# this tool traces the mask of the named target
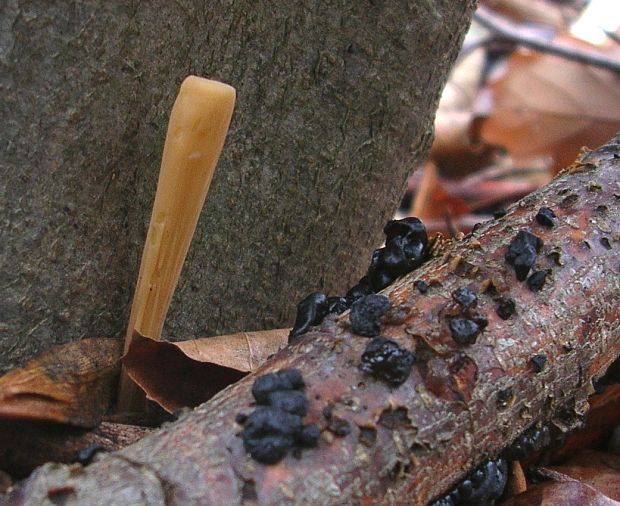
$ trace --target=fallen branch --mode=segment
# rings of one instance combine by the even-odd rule
[[[620,159],[619,138],[584,157],[546,187],[513,206],[504,218],[486,223],[479,230],[384,290],[392,304],[380,332],[416,354],[416,363],[407,381],[395,388],[358,370],[358,366],[369,339],[351,333],[347,313],[323,323],[321,330],[309,333],[274,356],[265,366],[156,433],[116,453],[95,457],[95,462],[84,468],[48,464],[38,469],[9,498],[11,504],[36,504],[49,500],[86,504],[355,504],[424,504],[441,496],[484,459],[495,457],[525,429],[542,420],[559,430],[570,430],[585,412],[592,379],[599,377],[620,353],[619,181]],[[297,368],[302,372],[310,405],[305,421],[323,430],[318,448],[305,450],[299,459],[289,455],[276,465],[261,465],[246,454],[234,416],[253,410],[250,388],[257,375],[285,368]],[[515,279],[515,271],[504,259],[508,244],[520,230],[529,230],[544,241],[534,269],[551,270],[541,291],[534,291]],[[448,325],[454,309],[451,293],[464,286],[478,294],[477,312],[489,321],[473,345],[456,344]],[[553,207],[557,217],[551,229],[536,222],[534,217],[541,206]],[[351,430],[337,438],[323,414],[326,407]],[[496,312],[501,297],[515,300],[516,313],[504,321]],[[426,280],[430,288],[423,294],[414,286],[415,280]]]

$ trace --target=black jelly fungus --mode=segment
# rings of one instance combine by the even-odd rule
[[[414,355],[409,351],[401,347],[395,342],[383,337],[375,337],[367,346],[361,358],[360,369],[365,372],[385,381],[392,385],[397,386],[403,383],[408,377],[415,360]]]
[[[536,254],[533,248],[527,247],[523,250],[522,254],[515,258],[513,265],[517,279],[520,281],[524,281],[527,277],[530,270],[534,264],[536,259]]]
[[[249,437],[256,437],[271,434],[279,434],[293,436],[302,428],[302,417],[271,407],[259,406],[248,416],[244,425],[243,435]]]
[[[514,300],[510,298],[501,297],[496,300],[498,305],[496,311],[498,315],[504,320],[508,319],[515,314],[516,310],[516,305]]]
[[[537,258],[537,254],[543,246],[543,242],[541,239],[527,231],[519,231],[512,240],[505,255],[505,260],[514,267],[516,276],[519,281],[524,281]]]
[[[330,420],[333,415],[333,407],[328,405],[323,408],[322,413],[325,419]]]
[[[334,296],[328,298],[328,307],[327,311],[331,314],[331,313],[340,314],[347,310],[350,305],[345,297]]]
[[[384,248],[377,249],[373,253],[368,271],[366,275],[371,284],[373,291],[377,292],[388,286],[397,278],[420,266],[426,258],[427,254],[428,238],[425,227],[418,218],[406,218],[402,220],[392,220],[385,226],[384,231],[386,235],[386,244]]]
[[[477,232],[482,226],[483,224],[480,222],[478,222],[474,224],[471,231],[473,233]]]
[[[452,337],[457,344],[466,345],[473,344],[481,331],[480,326],[475,321],[465,318],[454,318],[450,320],[449,326]]]
[[[308,425],[303,427],[298,437],[299,444],[305,447],[316,447],[321,434],[319,428],[313,425]]]
[[[535,217],[536,221],[541,225],[548,227],[553,227],[555,223],[554,220],[556,216],[552,209],[548,207],[541,207]]]
[[[547,362],[547,358],[545,354],[537,354],[530,359],[530,362],[532,365],[533,370],[538,373],[538,372],[542,372]]]
[[[409,238],[412,242],[419,242],[425,245],[428,243],[428,238],[426,229],[422,221],[414,217],[408,217],[400,220],[390,220],[385,226],[383,231],[386,236],[386,240],[388,241],[397,236]]]
[[[542,449],[551,443],[551,437],[549,427],[546,425],[540,428],[536,427],[532,427],[523,432],[501,455],[508,460],[523,460],[527,458],[533,453]]]
[[[507,214],[507,211],[505,209],[501,209],[496,211],[492,212],[494,219],[499,219],[503,217]]]
[[[428,283],[423,280],[419,280],[415,281],[414,285],[418,290],[421,294],[425,294],[428,291],[429,287]]]
[[[540,291],[543,287],[545,283],[547,275],[549,274],[549,270],[539,270],[531,274],[527,279],[527,285],[530,290],[534,292]]]
[[[408,272],[412,269],[409,264],[409,261],[404,250],[406,240],[402,237],[395,237],[387,242],[382,253],[382,259],[383,267],[388,274],[393,277],[396,278]]]
[[[77,463],[84,465],[88,465],[92,460],[96,454],[106,450],[103,446],[99,444],[93,444],[85,448],[84,448],[77,453],[72,461],[72,462]]]
[[[256,379],[251,391],[259,406],[249,415],[237,415],[236,421],[243,425],[242,437],[245,449],[255,460],[265,464],[274,464],[280,461],[291,450],[295,456],[301,456],[301,447],[316,446],[320,433],[318,429],[311,425],[303,426],[302,419],[308,408],[308,401],[305,395],[298,390],[304,387],[303,377],[298,369],[285,369],[280,371],[266,374]]]
[[[359,299],[374,292],[370,281],[366,275],[359,280],[358,284],[353,287],[347,291],[345,297],[349,306],[354,302]]]
[[[492,506],[502,494],[506,485],[508,477],[508,466],[505,459],[500,458],[495,460],[489,460],[470,473],[455,489],[445,496],[432,503],[432,506]]]
[[[256,379],[252,388],[252,394],[258,404],[268,404],[269,400],[269,394],[275,391],[288,390],[297,390],[303,388],[304,384],[302,376],[300,371],[296,369],[285,369],[280,371],[263,375]]]
[[[407,273],[411,270],[415,269],[421,265],[425,261],[427,254],[427,243],[415,242],[405,240],[403,247],[408,262],[407,269]]]
[[[297,313],[294,325],[289,335],[289,342],[294,340],[309,330],[311,326],[320,324],[327,313],[328,309],[328,299],[324,293],[316,292],[309,295],[300,302],[297,307]]]
[[[386,296],[378,294],[370,294],[358,300],[352,305],[350,314],[349,316],[353,332],[363,336],[371,337],[375,336],[379,333],[381,325],[380,319],[388,310],[390,306],[390,301]]]
[[[282,390],[278,391],[274,391],[268,394],[268,405],[277,409],[301,416],[305,416],[308,408],[308,401],[306,397],[302,392],[294,390]]]
[[[351,429],[350,425],[347,420],[337,417],[332,417],[329,421],[328,428],[335,436],[340,437],[344,437],[351,433]]]
[[[461,287],[453,291],[451,295],[454,301],[460,305],[464,309],[475,308],[477,304],[477,298],[476,294],[469,289],[465,287]]]
[[[459,504],[465,506],[478,506],[490,504],[494,504],[494,501],[500,497],[504,490],[508,476],[508,471],[507,462],[503,459],[489,461],[481,466],[474,472],[472,477],[475,481],[470,479],[471,487],[458,487],[459,493]],[[482,476],[478,479],[474,478],[479,470]]]
[[[367,278],[370,283],[373,292],[377,292],[388,286],[396,277],[387,271],[384,266],[384,248],[381,248],[374,251],[371,258],[371,262],[365,277]]]
[[[242,413],[238,413],[235,417],[235,422],[241,425],[242,425],[246,422],[248,415]]]
[[[254,438],[244,438],[244,445],[247,452],[256,460],[265,464],[275,464],[284,458],[293,445],[294,439],[290,436],[277,434]]]

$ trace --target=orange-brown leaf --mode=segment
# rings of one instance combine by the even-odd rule
[[[609,453],[605,453],[592,450],[584,450],[575,454],[563,465],[546,468],[556,473],[560,473],[566,476],[588,485],[605,495],[615,500],[620,501],[620,457]]]
[[[491,95],[485,112],[488,116],[482,123],[480,133],[485,142],[503,145],[513,157],[524,160],[536,157],[551,156],[556,169],[569,165],[576,155],[579,147],[596,145],[613,135],[620,127],[620,79],[613,73],[590,66],[569,61],[553,55],[534,53],[521,49],[511,55],[505,73],[486,90]]]
[[[136,337],[122,360],[130,377],[144,390],[148,398],[154,401],[171,413],[183,407],[194,407],[206,401],[222,389],[238,380],[261,365],[268,357],[286,345],[289,330],[279,329],[270,331],[248,332],[175,343],[157,341],[141,336]]]
[[[48,421],[82,427],[95,427],[110,405],[120,369],[120,359],[122,344],[119,340],[101,338],[99,339],[85,339],[56,347],[40,355],[29,362],[22,368],[15,369],[0,377],[0,419]]]

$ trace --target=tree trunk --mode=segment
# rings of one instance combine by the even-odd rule
[[[385,290],[392,303],[380,332],[414,353],[417,360],[407,381],[393,388],[357,369],[369,339],[351,333],[348,312],[323,324],[321,328],[281,351],[256,373],[225,390],[172,425],[119,452],[105,456],[83,470],[51,463],[41,468],[12,496],[10,504],[38,503],[56,496],[67,504],[118,503],[166,504],[424,504],[448,491],[471,468],[503,451],[524,429],[543,421],[561,430],[568,430],[585,411],[592,379],[599,377],[620,352],[620,267],[618,261],[620,138],[585,156],[544,189],[515,204],[504,218],[485,223],[476,233],[455,244]],[[305,421],[323,430],[317,449],[304,450],[299,459],[289,456],[276,465],[261,465],[246,454],[234,416],[253,410],[250,389],[257,375],[292,367],[302,371],[310,407]],[[505,260],[507,246],[519,231],[529,231],[544,240],[534,270],[551,270],[540,292],[530,289],[528,283],[515,281],[515,270]],[[472,345],[458,345],[447,326],[454,307],[451,294],[465,286],[478,296],[477,314],[488,319],[488,326]],[[332,406],[332,416],[347,421],[350,433],[336,438],[324,416],[325,407]],[[534,217],[541,206],[551,206],[557,216],[551,229],[540,225]],[[497,315],[499,297],[514,299],[517,312],[505,320]],[[413,283],[423,279],[431,286],[423,295]]]
[[[53,344],[83,337],[123,336],[153,198],[168,115],[182,79],[189,73],[221,80],[238,88],[238,100],[228,139],[174,299],[164,336],[177,339],[291,325],[295,301],[311,290],[340,293],[360,275],[380,237],[381,225],[394,213],[408,173],[428,152],[436,103],[470,20],[475,0],[295,2],[290,0],[264,4],[246,0],[125,2],[92,0],[55,2],[6,0],[0,4],[1,117],[0,148],[0,288],[0,372]]]

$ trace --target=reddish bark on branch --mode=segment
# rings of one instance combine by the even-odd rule
[[[10,496],[9,504],[40,503],[61,497],[68,504],[406,504],[422,505],[442,495],[485,458],[495,457],[526,428],[541,420],[567,431],[586,410],[592,379],[600,376],[620,352],[620,234],[620,158],[617,139],[583,157],[546,187],[515,204],[504,218],[485,223],[480,229],[384,290],[392,305],[380,332],[416,354],[417,361],[409,378],[400,387],[391,387],[357,369],[368,339],[351,333],[347,313],[324,323],[319,331],[311,332],[273,357],[264,367],[162,430],[116,453],[96,457],[96,462],[84,468],[49,464],[39,469]],[[253,410],[250,389],[257,374],[292,367],[302,370],[311,407],[304,421],[323,429],[318,448],[305,450],[299,459],[289,455],[277,465],[265,466],[251,459],[245,452],[234,415]],[[536,292],[515,278],[515,270],[503,259],[510,241],[520,230],[528,230],[544,241],[534,270],[551,270],[541,291]],[[477,311],[488,319],[488,325],[474,344],[465,346],[454,342],[448,324],[453,311],[451,293],[459,287],[468,287],[478,295]],[[351,433],[343,437],[334,437],[322,413],[327,404],[333,406],[333,415],[350,422]],[[497,315],[497,297],[514,298],[517,313],[505,321]],[[558,217],[552,229],[538,224],[534,218],[540,206],[550,206]],[[422,295],[413,284],[424,279],[431,287]],[[544,354],[547,360],[540,371],[531,358]]]

